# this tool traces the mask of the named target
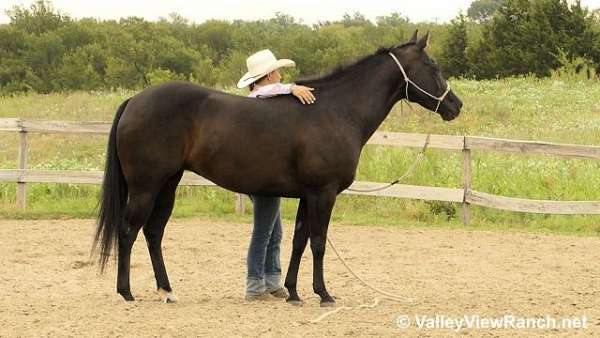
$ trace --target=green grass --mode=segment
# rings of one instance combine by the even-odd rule
[[[451,85],[465,104],[461,117],[450,124],[413,104],[414,110],[397,105],[379,130],[460,135],[474,135],[568,143],[600,145],[600,86],[594,81],[562,81],[549,79],[518,78],[492,81],[454,80]],[[600,162],[589,160],[568,160],[542,156],[524,156],[485,152],[473,152],[473,189],[505,196],[553,200],[600,200]],[[339,198],[334,211],[333,222],[366,225],[460,227],[460,205],[456,204],[383,198],[375,198],[343,195]],[[117,106],[133,92],[120,91],[105,93],[99,92],[87,93],[81,92],[46,95],[33,94],[0,98],[0,117],[21,117],[43,119],[89,121],[111,121]],[[16,184],[0,184],[0,218],[23,218],[94,217],[99,187],[78,185],[28,184],[28,211],[19,213],[14,206]],[[103,169],[105,136],[40,134],[30,135],[29,168],[54,169],[98,170]],[[472,207],[473,228],[592,235],[600,235],[600,216],[566,216],[526,214]],[[234,213],[234,195],[220,188],[179,188],[174,217],[201,217],[243,222],[250,222],[250,212],[240,216]],[[386,182],[401,176],[415,158],[416,150],[367,145],[362,155],[357,175],[358,180]],[[458,152],[429,150],[425,161],[402,183],[446,187],[460,187],[461,158]],[[17,138],[16,133],[0,133],[0,168],[16,168]],[[294,220],[296,200],[284,200],[283,215],[288,222]]]

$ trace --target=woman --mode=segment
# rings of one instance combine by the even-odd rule
[[[247,258],[247,264],[246,301],[267,300],[272,300],[280,298],[287,298],[287,293],[280,283],[281,270],[280,263],[280,244],[282,237],[282,228],[280,216],[280,198],[252,195],[250,197],[253,203],[254,221],[253,231]],[[283,67],[294,67],[296,62],[286,59],[277,60],[270,50],[262,50],[250,56],[247,60],[248,71],[237,84],[238,88],[250,87],[251,92],[248,97],[265,98],[280,95],[291,94],[298,98],[302,104],[313,104],[316,100],[312,92],[313,88],[293,84],[282,84],[279,69]]]

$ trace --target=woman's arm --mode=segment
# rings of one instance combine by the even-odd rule
[[[249,95],[249,97],[266,98],[275,96],[280,95],[291,94],[298,98],[303,104],[309,103],[314,103],[316,100],[312,92],[315,89],[308,87],[302,86],[294,84],[285,84],[277,83],[259,87]]]
[[[292,94],[292,89],[293,84],[286,84],[276,83],[262,86],[258,86],[249,96],[259,98],[266,98],[286,94]]]

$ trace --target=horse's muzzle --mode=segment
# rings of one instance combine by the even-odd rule
[[[440,115],[444,121],[450,121],[454,119],[459,116],[463,103],[453,92],[450,92],[442,103],[440,109]]]

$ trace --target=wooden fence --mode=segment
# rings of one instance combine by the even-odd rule
[[[470,218],[469,205],[475,205],[511,211],[534,213],[561,214],[600,214],[600,201],[557,201],[535,200],[498,196],[472,190],[471,155],[472,150],[513,153],[550,155],[559,157],[600,160],[600,147],[596,146],[563,144],[467,136],[431,135],[429,148],[462,152],[462,188],[447,188],[398,184],[382,191],[365,193],[346,190],[342,193],[351,194],[452,202],[461,203],[463,221],[467,226]],[[19,133],[20,137],[17,165],[17,170],[0,170],[0,182],[17,182],[17,205],[20,210],[24,210],[26,206],[26,183],[37,183],[101,184],[103,177],[103,171],[63,171],[27,170],[28,133],[108,134],[111,124],[104,122],[76,122],[46,121],[19,119],[0,119],[0,131]],[[376,145],[422,148],[427,135],[389,132],[376,132],[367,144]],[[187,186],[215,186],[209,180],[186,171],[180,184]],[[386,185],[386,183],[356,181],[352,184],[351,188],[362,190],[372,189]],[[243,212],[243,199],[238,195],[236,210]]]

